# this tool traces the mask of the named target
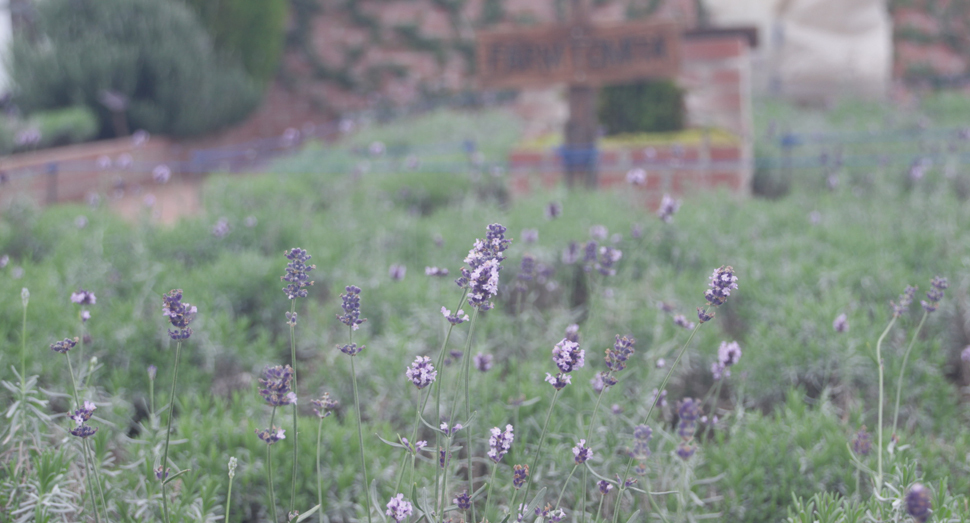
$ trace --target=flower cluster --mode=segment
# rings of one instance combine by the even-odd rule
[[[85,438],[92,436],[97,432],[97,428],[85,424],[92,416],[96,406],[93,402],[88,401],[84,401],[83,405],[72,413],[71,418],[75,423],[75,428],[69,432],[76,437]]]
[[[928,520],[931,512],[931,499],[929,490],[920,483],[915,483],[910,488],[905,497],[905,504],[907,513],[914,518],[916,522],[923,523]]]
[[[898,317],[907,312],[917,290],[917,287],[911,286],[907,286],[904,291],[905,292],[898,297],[898,302],[890,301],[890,304],[893,310],[893,316]]]
[[[529,475],[529,466],[518,464],[514,466],[513,473],[513,487],[517,490],[521,488],[525,483]]]
[[[654,403],[656,406],[663,407],[667,405],[667,399],[666,401],[667,394],[667,390],[659,391],[655,387],[651,394],[651,403]]]
[[[403,280],[406,274],[406,266],[399,264],[392,264],[389,268],[389,277],[394,281],[399,281]]]
[[[350,343],[352,344],[348,344],[341,346],[337,347],[344,353],[351,356],[355,356],[364,350],[365,346],[359,346],[355,343]]]
[[[413,512],[413,505],[408,501],[404,500],[404,494],[399,493],[388,502],[386,506],[386,510],[385,514],[397,522],[405,521]]]
[[[309,279],[308,273],[314,269],[316,265],[307,265],[307,261],[312,257],[306,251],[300,248],[293,248],[285,253],[286,258],[291,261],[287,265],[285,274],[280,280],[288,283],[286,287],[282,289],[290,300],[300,297],[307,297],[308,293],[305,288],[314,284]]]
[[[694,329],[695,323],[688,321],[685,316],[681,314],[678,314],[673,317],[673,320],[676,325],[688,330]]]
[[[50,345],[51,350],[58,353],[65,354],[77,344],[79,340],[76,336],[74,339],[65,338],[64,340],[58,341]]]
[[[522,259],[520,266],[520,270],[517,279],[523,282],[527,281],[531,281],[535,278],[536,272],[536,262],[535,257],[529,254],[525,254]]]
[[[449,323],[453,325],[457,325],[469,320],[469,316],[465,314],[463,310],[459,309],[455,314],[452,314],[452,311],[443,306],[441,307],[441,313]]]
[[[479,353],[473,358],[473,362],[476,369],[481,372],[488,372],[492,368],[493,362],[493,356],[489,354]]]
[[[837,316],[833,322],[833,329],[838,333],[842,333],[847,332],[849,328],[846,314],[843,313]]]
[[[580,340],[579,332],[579,328],[578,324],[571,324],[566,328],[565,333],[565,337],[568,341],[573,342],[578,344]]]
[[[585,351],[579,348],[578,343],[570,341],[565,338],[556,344],[552,351],[553,361],[562,372],[568,373],[584,366],[584,362]]]
[[[546,377],[544,380],[552,385],[559,391],[567,385],[571,383],[571,376],[566,374],[560,373],[555,376],[551,375],[550,373],[546,373]]]
[[[457,423],[453,426],[449,426],[448,422],[441,422],[440,428],[444,435],[449,437],[454,435],[458,431],[464,427],[459,423]]]
[[[742,352],[738,343],[736,341],[730,343],[722,341],[718,351],[718,360],[712,364],[711,371],[715,380],[719,380],[723,377],[730,377],[730,367],[737,363],[741,356]]]
[[[657,212],[657,216],[666,223],[672,223],[672,217],[679,209],[681,202],[672,198],[669,194],[664,194],[659,208]]]
[[[581,438],[577,445],[572,448],[574,459],[577,464],[582,464],[584,463],[593,456],[593,452],[590,448],[586,446],[586,440]]]
[[[932,279],[931,284],[931,289],[926,294],[928,301],[924,300],[921,300],[921,304],[926,312],[935,312],[939,303],[943,298],[945,289],[948,287],[948,282],[946,278],[937,276]]]
[[[639,460],[646,460],[651,454],[649,443],[652,438],[652,430],[649,426],[640,424],[634,428],[634,444],[633,449],[630,454],[631,458]]]
[[[431,362],[430,358],[426,356],[418,356],[411,365],[406,370],[406,376],[418,389],[422,389],[434,382],[437,376],[437,372]]]
[[[425,267],[425,275],[432,277],[443,277],[448,276],[449,272],[447,268],[440,268],[436,267]]]
[[[498,293],[499,272],[501,268],[500,264],[505,258],[502,254],[511,245],[511,240],[506,239],[504,235],[507,229],[499,224],[487,225],[486,240],[477,239],[473,247],[463,261],[469,266],[461,268],[461,277],[455,280],[457,285],[468,290],[468,301],[470,305],[482,311],[489,310],[492,306],[490,300]]]
[[[613,485],[609,481],[605,480],[600,480],[597,484],[602,495],[606,495],[613,489]]]
[[[428,442],[424,440],[417,441],[412,445],[410,441],[406,438],[401,437],[401,441],[405,448],[411,453],[415,454],[424,450],[428,446]]]
[[[550,202],[545,209],[545,215],[547,219],[554,219],[559,217],[562,213],[562,205],[557,202]]]
[[[507,424],[504,432],[497,427],[493,427],[490,431],[491,435],[489,442],[490,449],[487,454],[493,462],[498,463],[509,450],[514,439],[513,425]]]
[[[579,258],[579,244],[572,240],[562,254],[562,263],[569,265],[575,264]]]
[[[871,434],[867,432],[866,427],[863,425],[855,435],[851,442],[851,446],[854,453],[858,455],[866,456],[870,453],[872,445],[872,438]]]
[[[558,523],[564,520],[566,516],[564,509],[553,509],[552,504],[547,504],[544,508],[536,507],[535,514],[544,520],[553,523]]]
[[[266,443],[266,444],[271,445],[276,442],[285,439],[285,430],[274,426],[268,429],[258,430],[255,431],[258,438]]]
[[[583,248],[583,266],[585,271],[588,272],[592,271],[598,264],[598,254],[599,244],[594,240],[589,240]]]
[[[605,386],[612,386],[616,384],[618,379],[613,375],[625,369],[627,360],[635,353],[634,345],[637,341],[631,336],[624,336],[616,335],[614,346],[605,350],[605,359],[608,370],[600,374]]]
[[[258,379],[262,388],[259,392],[269,406],[277,407],[294,404],[297,402],[297,396],[291,389],[291,385],[294,375],[293,369],[290,365],[270,367],[265,371],[264,378]]]
[[[77,292],[72,293],[70,298],[71,302],[81,305],[92,305],[96,303],[96,297],[94,293],[80,288]]]
[[[360,324],[364,323],[367,319],[360,319],[360,296],[361,289],[353,285],[345,287],[345,293],[341,294],[342,302],[342,308],[345,314],[336,316],[340,321],[354,330],[358,329]]]
[[[170,337],[174,340],[179,341],[188,339],[191,335],[192,331],[189,325],[194,319],[198,308],[187,303],[182,303],[182,289],[175,289],[163,296],[163,315],[168,317],[171,325],[176,328],[168,331]]]
[[[604,276],[614,276],[616,272],[614,265],[622,256],[622,251],[609,246],[603,246],[599,248],[599,258],[596,265],[597,270]]]
[[[709,321],[714,317],[714,313],[709,312],[709,308],[719,306],[726,302],[732,291],[738,289],[737,281],[738,279],[734,274],[734,269],[730,266],[722,266],[715,270],[710,279],[710,288],[705,291],[705,298],[708,303],[708,308],[697,308],[697,313],[700,324]]]
[[[339,406],[339,402],[330,398],[329,393],[324,393],[320,398],[311,400],[311,403],[314,407],[314,411],[317,416],[322,419],[330,416]]]
[[[683,439],[676,450],[677,455],[682,459],[687,460],[693,455],[696,450],[695,446],[691,444],[695,433],[697,420],[700,418],[702,405],[700,401],[690,398],[686,398],[678,404],[678,413],[680,420],[678,424],[678,435]]]
[[[471,503],[471,497],[467,490],[465,490],[454,498],[453,502],[459,510],[466,511],[470,509]]]

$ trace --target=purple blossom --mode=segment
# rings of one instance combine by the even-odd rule
[[[557,390],[561,390],[563,388],[567,385],[571,383],[571,376],[567,374],[562,373],[558,373],[556,376],[552,376],[550,373],[546,373],[545,381],[553,385]]]
[[[86,438],[92,436],[97,432],[97,428],[86,424],[82,424],[73,429],[70,430],[70,433],[76,437],[82,438]]]
[[[520,266],[520,270],[517,279],[521,281],[531,281],[535,278],[536,272],[536,259],[531,255],[527,254],[523,256]]]
[[[66,354],[78,343],[79,339],[76,337],[72,339],[66,338],[64,340],[58,341],[50,345],[50,349],[55,352],[62,354]]]
[[[523,241],[527,244],[531,244],[537,242],[539,238],[539,233],[537,229],[523,229],[521,233],[521,237]]]
[[[649,426],[640,424],[634,428],[634,445],[630,455],[631,458],[639,460],[644,460],[650,457],[651,453],[649,446],[649,443],[652,438],[652,430]]]
[[[611,407],[611,412],[615,415],[619,415],[623,413],[623,407],[618,404],[613,404]]]
[[[590,227],[589,232],[590,237],[597,240],[601,241],[606,239],[608,235],[608,230],[606,226],[600,225],[595,225]]]
[[[562,262],[568,265],[575,264],[579,259],[579,252],[580,248],[578,242],[572,241],[568,246],[562,253]]]
[[[666,362],[664,358],[659,358],[656,362],[655,366],[657,367],[655,368],[664,368]]]
[[[545,217],[548,219],[554,219],[559,217],[562,213],[562,207],[560,203],[556,202],[550,202],[545,209]]]
[[[872,437],[870,433],[868,433],[864,425],[855,435],[851,442],[852,449],[855,454],[863,456],[866,456],[870,453],[872,444]]]
[[[399,493],[388,502],[386,506],[386,515],[398,522],[404,521],[406,519],[413,513],[413,508],[411,503],[405,500],[403,494]]]
[[[81,305],[92,305],[96,303],[96,297],[94,293],[80,288],[77,292],[72,293],[70,298],[71,302]]]
[[[914,518],[914,520],[920,523],[927,521],[931,513],[931,498],[929,490],[920,483],[915,483],[910,488],[905,497],[905,504],[907,513]]]
[[[900,295],[897,302],[890,301],[890,304],[893,310],[893,315],[897,317],[907,312],[917,290],[917,287],[911,286],[907,286],[904,291],[904,293]]]
[[[443,277],[448,276],[449,272],[447,268],[429,267],[425,267],[425,275],[432,277]]]
[[[325,393],[318,399],[314,399],[310,402],[314,407],[313,409],[315,414],[321,419],[328,417],[339,407],[339,403],[337,400],[331,399],[329,393]]]
[[[170,180],[171,176],[171,170],[168,166],[164,164],[160,164],[154,168],[152,172],[153,180],[158,184],[165,184]]]
[[[471,503],[471,499],[470,495],[467,490],[466,490],[459,494],[453,499],[453,503],[456,505],[459,510],[466,511],[470,509]]]
[[[500,263],[505,259],[503,253],[511,243],[504,235],[507,229],[498,223],[487,226],[486,240],[477,239],[473,247],[463,261],[469,266],[461,269],[462,276],[456,280],[456,284],[468,290],[468,301],[471,306],[483,311],[489,310],[492,306],[490,300],[498,293],[499,272],[501,268]]]
[[[606,480],[600,480],[597,484],[602,495],[608,494],[613,488],[612,484]]]
[[[565,339],[578,344],[580,340],[579,333],[579,328],[578,324],[571,324],[566,328],[565,333]]]
[[[654,403],[658,406],[663,407],[667,405],[667,399],[666,401],[667,393],[666,389],[659,393],[659,398],[658,395],[658,390],[655,388],[652,392],[650,402]]]
[[[399,264],[392,264],[389,269],[389,275],[391,279],[395,281],[399,281],[403,280],[406,274],[406,266]]]
[[[970,362],[970,345],[966,346],[961,352],[961,359],[966,362]]]
[[[281,277],[281,281],[287,282],[287,286],[282,289],[289,299],[292,300],[298,297],[308,297],[308,292],[305,287],[312,286],[314,282],[309,279],[308,273],[315,269],[315,265],[308,265],[306,262],[310,260],[311,256],[303,249],[296,247],[285,252],[285,257],[290,260],[285,269],[286,273]]]
[[[833,322],[833,329],[838,333],[843,333],[848,331],[849,327],[846,314],[843,313],[837,316]]]
[[[590,384],[595,393],[601,393],[606,387],[606,382],[605,384],[603,373],[596,373],[593,378],[590,379]]]
[[[678,446],[676,450],[676,455],[682,459],[682,460],[686,461],[692,457],[696,451],[696,446],[690,444],[686,441],[682,441]]]
[[[270,445],[278,441],[285,439],[285,430],[274,426],[268,429],[256,430],[255,433],[259,439]]]
[[[711,371],[713,380],[717,381],[724,377],[730,377],[730,370],[725,367],[722,363],[718,362],[713,362],[711,366]]]
[[[473,362],[476,369],[481,372],[488,372],[492,368],[493,362],[493,357],[491,354],[479,353],[474,357]]]
[[[440,426],[440,430],[445,434],[443,435],[450,437],[454,435],[458,431],[464,427],[459,423],[457,423],[453,426],[451,428],[447,422],[442,422]]]
[[[585,245],[583,249],[583,262],[585,272],[589,272],[597,265],[598,257],[598,243],[593,240],[589,240]]]
[[[590,448],[585,445],[587,440],[581,439],[576,446],[575,445],[572,449],[574,456],[574,461],[578,464],[584,463],[593,456],[593,452]]]
[[[711,320],[714,316],[713,312],[710,313],[706,310],[702,308],[698,307],[697,312],[698,319],[700,323],[704,323]]]
[[[659,208],[657,212],[657,216],[666,223],[671,223],[673,219],[673,215],[678,211],[682,201],[673,199],[669,194],[664,194]]]
[[[154,469],[155,476],[159,481],[163,480],[167,478],[171,469],[169,468],[164,468],[161,466],[159,466]]]
[[[350,343],[350,344],[339,346],[340,351],[350,356],[355,356],[364,350],[366,346],[359,346],[355,343]]]
[[[546,521],[553,523],[560,523],[566,516],[564,509],[553,509],[550,503],[543,508],[536,507],[535,514],[542,517]]]
[[[625,369],[627,360],[635,353],[634,345],[637,340],[630,336],[624,336],[616,335],[614,346],[606,350],[605,354],[606,365],[611,373],[616,373]]]
[[[742,354],[739,344],[735,341],[730,342],[730,343],[722,341],[718,350],[718,362],[725,367],[729,367],[735,365],[739,360]]]
[[[730,295],[732,290],[738,289],[737,278],[734,274],[733,268],[729,266],[722,266],[714,271],[710,279],[710,288],[705,293],[705,297],[710,304],[714,306],[722,305]]]
[[[345,314],[337,316],[340,321],[354,330],[358,329],[360,324],[364,323],[367,319],[360,319],[360,296],[361,288],[351,285],[345,288],[345,293],[341,294],[342,302],[342,308]]]
[[[425,356],[417,356],[413,363],[406,370],[406,376],[418,389],[422,389],[434,382],[438,373],[434,368],[429,357]]]
[[[524,465],[518,464],[514,466],[513,473],[513,487],[517,490],[521,488],[526,482],[529,475],[529,465]]]
[[[490,450],[486,453],[493,462],[498,463],[509,450],[514,439],[513,426],[509,423],[505,428],[504,433],[499,427],[494,427],[490,430],[491,434],[489,441]]]
[[[169,318],[170,324],[176,329],[168,331],[170,337],[174,340],[179,341],[188,339],[191,335],[192,331],[189,325],[194,319],[198,308],[188,303],[182,303],[182,289],[175,289],[163,296],[163,315]]]
[[[584,350],[580,349],[578,343],[572,342],[565,338],[554,346],[552,353],[552,358],[557,367],[564,373],[569,373],[576,369],[583,367],[585,362],[584,358],[585,354]]]
[[[694,329],[695,325],[693,322],[689,322],[684,315],[678,314],[673,317],[673,320],[676,325],[688,330]]]
[[[417,441],[413,446],[407,438],[401,438],[402,443],[410,453],[415,453],[423,451],[428,446],[428,442],[424,440]]]
[[[463,310],[459,309],[454,315],[446,307],[442,306],[441,311],[442,315],[453,325],[457,325],[469,320],[469,315],[465,314]]]
[[[227,218],[223,217],[220,217],[213,226],[211,231],[213,236],[217,238],[223,238],[231,232],[231,229]]]
[[[926,294],[928,301],[924,300],[921,300],[921,304],[926,312],[935,312],[939,303],[944,296],[944,292],[948,285],[947,279],[937,276],[931,281],[931,289]]]
[[[689,397],[679,401],[678,410],[678,414],[681,419],[693,422],[697,420],[701,413],[701,401]]]
[[[622,251],[609,246],[602,246],[599,250],[599,259],[596,265],[598,271],[605,276],[612,276],[616,274],[616,270],[614,269],[614,265],[622,256]]]
[[[85,400],[81,407],[75,410],[70,417],[76,423],[76,427],[80,427],[92,417],[97,407],[93,402]]]
[[[259,379],[259,383],[262,388],[259,392],[268,405],[276,407],[294,404],[297,402],[296,394],[291,389],[291,385],[294,375],[293,369],[290,365],[280,366],[278,365],[267,369],[264,374],[264,377]]]

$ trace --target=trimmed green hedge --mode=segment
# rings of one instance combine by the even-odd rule
[[[607,86],[601,89],[599,98],[598,117],[601,125],[605,126],[607,135],[629,133],[678,131],[684,128],[683,90],[669,79],[637,82],[626,84]]]

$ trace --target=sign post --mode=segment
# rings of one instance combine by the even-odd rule
[[[606,24],[590,24],[583,0],[572,0],[572,19],[569,24],[525,29],[503,29],[479,32],[477,40],[477,62],[480,86],[488,88],[518,88],[563,83],[568,84],[569,119],[566,125],[562,155],[567,183],[571,188],[580,176],[590,188],[596,187],[596,142],[598,131],[596,112],[596,95],[599,86],[644,78],[676,76],[679,70],[680,54],[680,29],[674,22],[637,22]]]

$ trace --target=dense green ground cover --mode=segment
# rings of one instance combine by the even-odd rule
[[[349,358],[334,347],[346,342],[346,328],[336,321],[344,285],[362,287],[362,316],[368,319],[354,339],[368,348],[356,358],[369,473],[382,511],[397,478],[401,451],[379,441],[410,433],[420,393],[405,379],[404,369],[417,355],[436,357],[447,329],[439,308],[455,309],[462,292],[452,283],[468,250],[490,222],[504,224],[513,242],[504,265],[497,307],[477,319],[470,353],[492,353],[495,368],[471,374],[473,455],[484,457],[490,427],[513,423],[517,439],[501,464],[491,507],[509,503],[512,464],[531,462],[553,390],[542,378],[554,369],[550,352],[570,324],[579,321],[587,360],[556,404],[535,478],[552,504],[574,463],[571,451],[589,421],[595,398],[588,381],[604,367],[602,355],[617,334],[635,336],[637,351],[617,386],[606,392],[593,429],[593,469],[610,478],[623,472],[634,429],[650,409],[650,397],[690,332],[675,325],[661,301],[693,320],[714,267],[734,266],[740,288],[696,334],[667,387],[669,404],[652,414],[653,454],[637,486],[667,495],[628,497],[620,507],[625,519],[636,509],[673,519],[717,514],[727,521],[776,521],[785,517],[793,497],[825,491],[868,499],[871,488],[863,474],[859,493],[847,443],[862,424],[875,427],[878,395],[874,345],[890,318],[889,304],[909,283],[925,290],[935,274],[950,278],[941,310],[930,315],[913,350],[903,387],[901,443],[886,469],[917,463],[925,482],[936,485],[944,477],[955,494],[970,490],[970,439],[961,390],[970,374],[959,353],[968,344],[970,209],[938,167],[914,184],[892,167],[872,168],[861,178],[848,166],[834,191],[816,171],[794,171],[787,196],[772,200],[739,198],[725,193],[692,195],[668,225],[621,193],[552,192],[509,201],[496,177],[476,173],[461,154],[447,172],[352,172],[361,159],[321,147],[311,147],[257,177],[213,176],[205,186],[205,213],[171,228],[126,224],[102,209],[66,205],[39,211],[23,204],[7,211],[0,222],[0,252],[12,259],[0,273],[0,376],[14,387],[0,390],[0,405],[12,405],[21,380],[10,369],[20,367],[22,286],[31,290],[26,325],[27,375],[40,375],[38,396],[51,400],[43,411],[52,415],[72,409],[66,361],[46,348],[56,340],[79,335],[79,308],[67,298],[80,287],[96,292],[85,356],[96,355],[98,366],[86,388],[99,403],[95,440],[113,520],[138,521],[160,510],[153,469],[164,423],[173,353],[161,311],[161,295],[176,287],[200,310],[180,368],[172,462],[191,471],[180,477],[175,510],[188,520],[223,516],[228,457],[238,458],[230,521],[268,520],[265,446],[252,432],[268,425],[268,410],[258,395],[256,380],[267,366],[291,362],[285,314],[290,304],[281,290],[286,248],[304,247],[316,265],[308,299],[300,300],[297,333],[301,436],[297,504],[303,511],[316,504],[315,445],[317,422],[307,400],[326,390],[342,403],[338,413],[323,422],[325,515],[331,522],[357,519],[363,503]],[[13,519],[59,520],[52,511],[16,511],[49,498],[90,513],[68,420],[56,416],[34,441],[8,423],[3,444],[5,468],[0,469],[0,516]],[[516,141],[517,122],[500,113],[459,115],[436,113],[422,120],[363,130],[353,139],[363,146],[376,139],[418,155],[429,144],[471,139],[493,160]],[[676,457],[676,400],[705,396],[715,383],[709,372],[721,341],[738,341],[744,355],[719,390],[719,423],[699,439],[699,451],[686,463]],[[571,241],[588,242],[594,225],[604,225],[622,253],[615,276],[587,276],[577,264],[564,264],[562,253]],[[883,344],[888,394],[895,395],[901,357],[922,312],[917,305],[898,321]],[[290,439],[275,450],[276,493],[285,512],[290,496]],[[528,252],[551,273],[515,292],[519,263]],[[800,115],[787,107],[767,106],[760,123],[783,118],[794,128]],[[845,129],[858,123],[837,113],[813,117],[820,128]],[[149,418],[148,364],[160,368],[154,389],[161,420]],[[562,504],[574,517],[580,474],[571,477]],[[430,454],[418,464],[418,488],[428,486],[434,470]],[[438,369],[449,402],[458,365]],[[454,328],[447,350],[463,348],[468,323]],[[424,276],[425,266],[446,267],[453,276],[439,279]],[[544,211],[551,200],[562,204],[562,217],[548,220]],[[218,218],[226,218],[231,232],[219,238],[211,231]],[[851,329],[837,334],[831,322],[845,312]],[[393,263],[408,268],[399,282],[388,275]],[[590,475],[590,514],[600,500]],[[492,468],[483,461],[474,470],[485,481]],[[538,230],[538,242],[523,242],[524,229]],[[453,469],[452,487],[461,485],[464,472]],[[603,513],[613,514],[613,493]],[[420,439],[434,439],[423,426]]]

